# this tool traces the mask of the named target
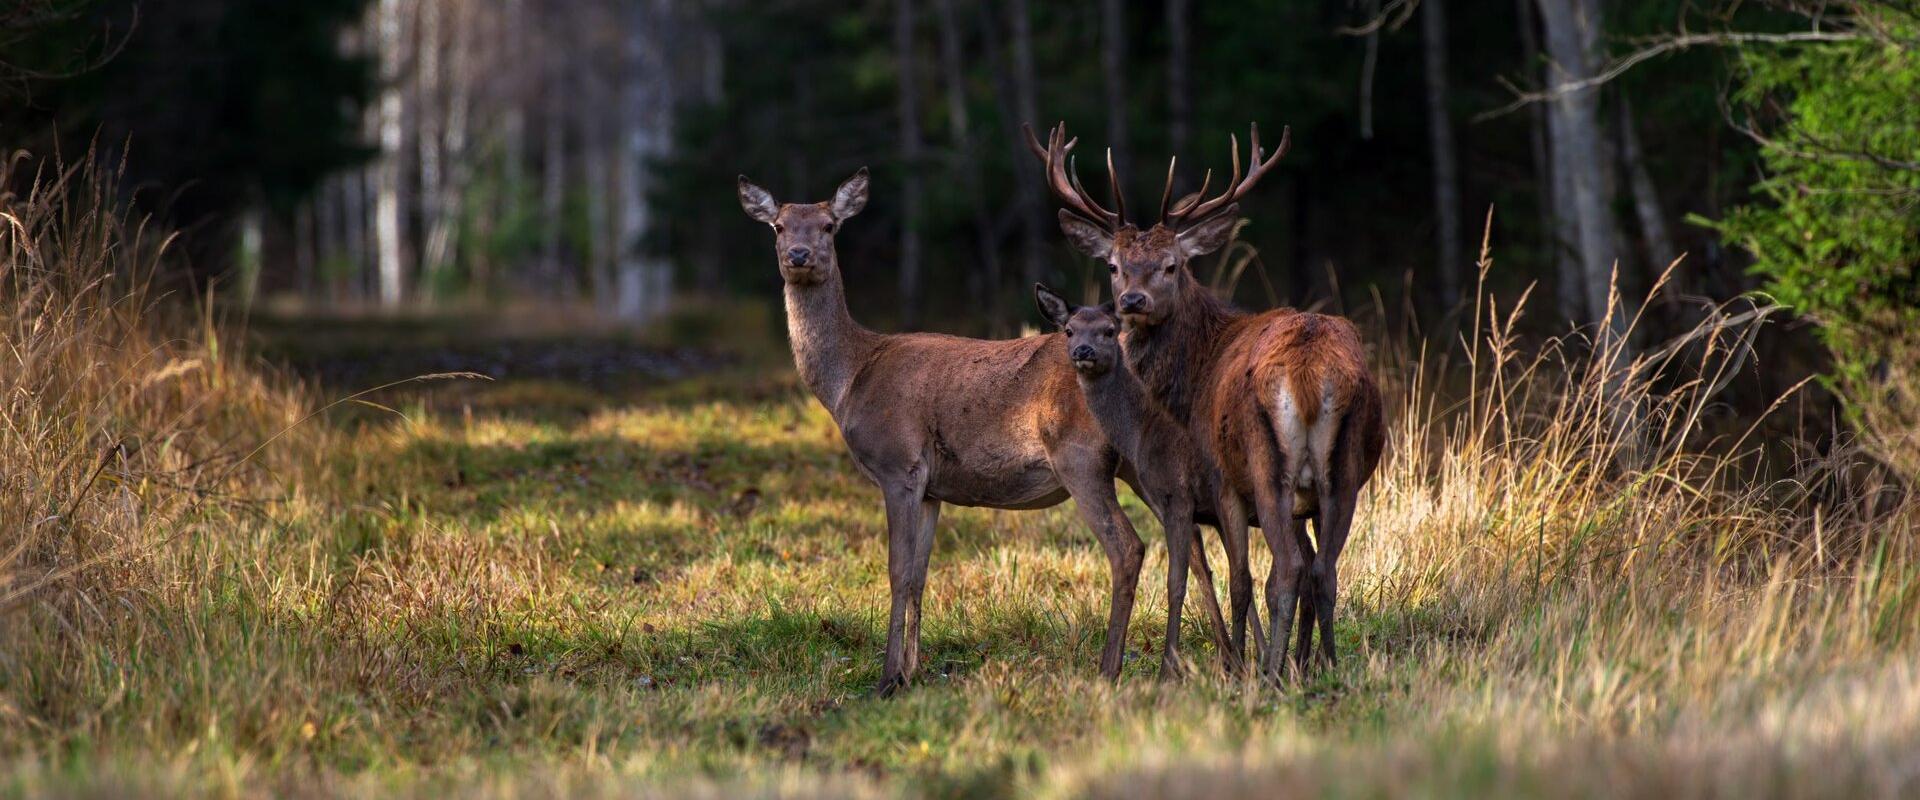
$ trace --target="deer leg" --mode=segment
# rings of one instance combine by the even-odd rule
[[[1322,652],[1325,663],[1330,666],[1337,662],[1334,635],[1334,613],[1338,591],[1338,559],[1350,532],[1357,501],[1357,492],[1341,492],[1337,498],[1332,488],[1323,488],[1320,493],[1321,508],[1316,525],[1316,532],[1320,540],[1320,552],[1311,569],[1315,598],[1315,607],[1318,618]]]
[[[1301,569],[1298,584],[1302,589],[1298,613],[1296,618],[1297,638],[1294,651],[1296,667],[1304,673],[1309,664],[1312,649],[1316,602],[1314,592],[1308,589],[1314,586],[1310,577],[1316,554],[1313,542],[1308,538],[1307,519],[1297,519],[1294,523],[1295,540],[1305,561]]]
[[[1252,610],[1252,581],[1249,562],[1248,538],[1249,534],[1246,510],[1239,497],[1223,491],[1217,499],[1218,503],[1221,536],[1227,556],[1229,572],[1228,585],[1231,616],[1230,642],[1224,659],[1230,673],[1244,666],[1249,615]],[[1256,642],[1256,650],[1264,650],[1264,642],[1256,612],[1252,626]]]
[[[1277,683],[1286,671],[1286,656],[1298,603],[1299,580],[1304,559],[1292,535],[1293,492],[1291,485],[1275,485],[1286,481],[1274,479],[1281,473],[1275,472],[1256,484],[1256,508],[1264,536],[1272,553],[1272,566],[1265,586],[1270,628],[1261,662],[1264,678]]]
[[[1203,608],[1206,613],[1209,633],[1216,651],[1224,660],[1229,657],[1230,635],[1215,591],[1213,576],[1197,526],[1193,531],[1191,547],[1192,552],[1191,571],[1199,587]],[[1231,671],[1231,662],[1225,662],[1224,666]]]
[[[1098,538],[1109,561],[1111,576],[1110,612],[1106,640],[1100,660],[1100,673],[1111,680],[1118,677],[1145,547],[1121,509],[1114,491],[1112,469],[1087,471],[1089,475],[1072,479],[1068,489],[1074,497],[1082,518]]]
[[[889,488],[885,493],[889,533],[889,555],[888,562],[891,602],[887,646],[882,678],[875,691],[878,696],[889,697],[907,684],[917,667],[921,606],[939,503],[924,498],[924,481]]]
[[[1168,611],[1167,626],[1160,667],[1160,675],[1163,680],[1178,678],[1182,671],[1178,653],[1182,616],[1190,558],[1197,541],[1193,516],[1193,505],[1190,498],[1170,498],[1163,504],[1167,511],[1161,518],[1168,551],[1167,596]],[[1210,583],[1205,590],[1211,594]]]

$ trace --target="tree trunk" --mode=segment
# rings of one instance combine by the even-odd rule
[[[301,299],[306,300],[314,295],[317,284],[316,277],[321,237],[318,231],[318,208],[324,205],[326,198],[324,192],[319,192],[316,196],[300,203],[294,212],[293,229],[294,258],[296,269],[294,288]]]
[[[1379,57],[1380,24],[1372,24],[1365,35],[1359,85],[1358,111],[1360,138],[1369,141],[1374,138],[1373,101],[1374,86]],[[1367,0],[1363,4],[1368,21],[1376,21],[1380,15],[1380,0]]]
[[[435,67],[431,105],[423,102],[423,118],[438,118],[432,126],[421,131],[423,154],[431,148],[437,161],[430,202],[423,202],[423,216],[427,223],[426,252],[423,261],[424,283],[436,301],[449,289],[465,189],[472,168],[467,152],[473,83],[471,51],[475,41],[471,23],[475,15],[469,3],[431,0],[428,6],[448,5],[432,14],[435,33],[430,37],[423,36],[422,48],[444,51]],[[430,136],[438,141],[430,147],[424,143]],[[452,12],[451,26],[446,24],[445,15]],[[439,34],[450,29],[450,35]]]
[[[405,230],[402,207],[402,152],[405,142],[404,117],[404,88],[400,76],[404,44],[403,0],[380,0],[378,21],[383,83],[378,124],[381,156],[376,183],[375,236],[377,240],[378,286],[380,304],[388,308],[397,307],[404,299],[404,274]]]
[[[564,194],[566,175],[566,154],[564,144],[564,108],[557,74],[549,81],[543,138],[542,181],[542,220],[543,248],[541,266],[541,283],[550,291],[561,289],[564,273],[561,263]]]
[[[443,214],[444,166],[443,159],[445,155],[443,135],[445,100],[442,82],[444,0],[420,0],[419,29],[413,50],[416,56],[415,89],[415,128],[417,156],[420,167],[418,176],[419,220],[421,228],[420,279],[417,289],[421,299],[430,302],[436,300],[441,268],[437,239]]]
[[[1001,290],[1000,269],[993,227],[983,194],[983,179],[970,128],[960,33],[953,0],[935,0],[940,39],[941,61],[954,163],[960,176],[963,190],[971,207],[980,260],[966,268],[976,311],[991,323],[996,320]]]
[[[1576,228],[1583,292],[1588,320],[1606,313],[1617,254],[1614,240],[1611,200],[1607,193],[1609,166],[1599,112],[1599,88],[1589,87],[1559,94],[1553,101],[1555,163],[1567,174],[1563,186],[1571,192],[1566,205],[1556,204],[1556,213],[1564,215],[1571,209],[1572,225]],[[1548,53],[1552,61],[1549,86],[1563,85],[1591,78],[1596,60],[1600,21],[1596,7],[1576,0],[1539,0]],[[1619,310],[1603,321],[1605,330],[1613,334],[1624,332],[1625,316]]]
[[[239,218],[237,294],[244,314],[250,313],[258,294],[264,249],[264,214],[258,203],[254,201],[245,207]]]
[[[345,280],[352,298],[363,301],[367,296],[368,267],[376,262],[369,255],[367,228],[367,197],[369,190],[369,173],[378,167],[351,170],[343,187],[343,204],[342,211],[347,260],[351,271]]]
[[[719,107],[725,97],[725,62],[724,41],[715,26],[703,20],[700,25],[699,37],[701,64],[700,71],[701,101],[709,108]],[[703,215],[699,221],[700,246],[694,250],[696,276],[699,291],[710,296],[718,296],[722,290],[722,268],[719,241],[725,234],[720,218],[715,215]]]
[[[1430,144],[1433,162],[1433,184],[1436,221],[1437,268],[1441,285],[1438,295],[1443,313],[1450,313],[1458,302],[1461,285],[1461,262],[1464,257],[1457,158],[1448,110],[1447,47],[1443,0],[1422,0],[1421,8]]]
[[[611,104],[597,78],[589,78],[586,85],[587,103],[582,107],[581,142],[578,148],[579,186],[584,199],[587,238],[578,278],[587,294],[602,311],[619,314],[620,301],[616,285],[616,268],[619,258],[616,234],[611,223],[614,179],[609,174],[609,153],[612,149],[607,140],[606,123],[601,117]],[[619,182],[624,186],[624,175]]]
[[[913,0],[896,0],[893,30],[898,84],[898,116],[899,154],[903,176],[902,223],[899,275],[899,287],[902,326],[910,328],[918,324],[921,299],[922,242],[921,235],[923,208],[921,162],[920,98],[917,77],[914,29],[916,13]]]
[[[1114,170],[1123,178],[1131,174],[1131,154],[1127,138],[1126,90],[1124,68],[1127,53],[1122,0],[1101,0],[1101,64],[1105,97],[1108,145],[1111,150]],[[1122,201],[1118,198],[1114,198],[1116,205]]]
[[[1555,165],[1549,143],[1550,123],[1545,103],[1528,104],[1530,146],[1534,173],[1539,235],[1548,241],[1547,258],[1556,275],[1556,302],[1561,314],[1570,319],[1584,318],[1584,304],[1579,289],[1579,282],[1571,277],[1578,273],[1570,260],[1571,237],[1564,236],[1557,223],[1563,217],[1556,212],[1556,201],[1561,195],[1558,182],[1560,172]],[[1524,63],[1530,71],[1542,62],[1533,0],[1515,0]]]
[[[1620,157],[1626,170],[1642,237],[1644,241],[1651,271],[1656,274],[1667,269],[1679,257],[1668,229],[1656,185],[1647,168],[1635,125],[1635,119],[1629,102],[1623,91],[1619,96],[1619,119]]]
[[[1053,227],[1040,192],[1042,177],[1039,169],[1016,134],[1011,142],[1017,180],[1016,197],[1021,222],[1023,285],[1031,285],[1047,278],[1045,241]],[[1037,85],[1029,0],[1008,0],[1008,8],[1012,45],[1013,68],[1011,78],[1017,121],[1044,130],[1052,121],[1039,119],[1037,107]]]
[[[1166,22],[1169,39],[1168,84],[1169,100],[1169,137],[1173,156],[1190,155],[1187,149],[1190,145],[1193,114],[1191,79],[1191,39],[1190,32],[1191,0],[1166,0]]]
[[[340,298],[336,272],[341,254],[345,249],[345,236],[342,223],[342,208],[345,202],[346,188],[352,172],[335,173],[323,183],[316,205],[315,225],[317,242],[315,250],[316,263],[315,276],[317,280],[315,292],[324,291],[329,302],[337,304]]]
[[[528,69],[514,71],[512,80],[506,82],[506,96],[501,102],[499,121],[500,138],[499,161],[500,186],[495,195],[490,214],[475,235],[484,240],[501,224],[519,224],[525,181],[527,129],[527,109],[533,84],[526,76]],[[500,58],[507,63],[524,65],[529,63],[526,46],[527,0],[505,0],[502,11],[496,21]],[[495,276],[502,264],[496,262],[491,248],[483,248],[475,257],[471,279],[475,288],[483,297],[494,293]],[[506,256],[510,260],[521,255],[514,253]]]
[[[669,264],[646,251],[644,239],[652,218],[647,196],[651,186],[651,162],[664,153],[671,133],[672,82],[671,63],[664,50],[675,38],[668,29],[672,22],[669,0],[649,0],[634,3],[627,17],[625,88],[620,121],[624,132],[621,170],[621,212],[617,243],[617,313],[621,318],[641,322],[666,310],[671,276]]]

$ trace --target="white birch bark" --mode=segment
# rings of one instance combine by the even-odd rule
[[[1552,103],[1557,172],[1565,173],[1559,187],[1569,192],[1566,205],[1555,204],[1564,224],[1577,227],[1577,248],[1587,321],[1606,313],[1614,264],[1617,258],[1610,197],[1607,192],[1609,165],[1599,114],[1599,88],[1592,87],[1559,95]],[[1559,85],[1584,80],[1592,75],[1598,45],[1600,20],[1595,6],[1576,0],[1539,0],[1550,66],[1550,84]],[[1618,309],[1603,325],[1611,334],[1624,331],[1624,315]]]
[[[402,206],[402,151],[405,144],[405,93],[400,74],[404,43],[404,0],[379,0],[378,23],[383,85],[379,107],[379,139],[381,159],[377,169],[375,192],[375,234],[377,254],[378,296],[381,305],[391,308],[399,305],[404,299],[404,274],[405,230]]]

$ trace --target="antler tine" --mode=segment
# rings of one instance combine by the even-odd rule
[[[1164,222],[1167,218],[1173,189],[1177,160],[1177,155],[1170,158],[1163,194],[1159,209],[1159,219]]]
[[[1116,208],[1115,212],[1123,225],[1126,220],[1125,202],[1123,194],[1114,164],[1112,147],[1106,149],[1106,162],[1111,194]]]
[[[1023,122],[1021,127],[1025,137],[1025,142],[1030,152],[1044,163],[1047,158],[1047,148],[1042,146],[1036,136],[1030,122]],[[1050,130],[1050,139],[1052,134]]]
[[[1028,148],[1044,163],[1048,186],[1069,211],[1090,221],[1117,231],[1124,223],[1121,214],[1109,211],[1094,201],[1081,184],[1071,153],[1078,142],[1078,138],[1067,139],[1065,125],[1063,121],[1051,131],[1045,151],[1040,148],[1038,139],[1031,133],[1031,126],[1024,126],[1028,140]]]
[[[1250,127],[1250,150],[1251,162],[1243,180],[1240,172],[1241,166],[1236,138],[1230,134],[1230,141],[1233,145],[1233,172],[1227,188],[1218,197],[1200,202],[1183,209],[1176,209],[1173,224],[1189,224],[1203,220],[1232,205],[1247,193],[1291,148],[1290,126],[1283,128],[1282,140],[1272,155],[1266,155],[1260,145],[1257,124]]]
[[[1183,215],[1201,202],[1210,186],[1211,178],[1211,169],[1207,169],[1203,174],[1203,181],[1199,190],[1189,196],[1189,200],[1174,210],[1176,216]]]
[[[1232,167],[1231,176],[1227,186],[1227,191],[1231,192],[1241,181],[1241,163],[1238,148],[1237,137],[1230,133],[1230,151]]]

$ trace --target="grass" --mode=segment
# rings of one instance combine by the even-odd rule
[[[923,678],[899,699],[873,700],[885,625],[884,524],[876,492],[853,470],[830,420],[775,356],[709,361],[695,377],[605,382],[547,376],[409,385],[333,409],[260,446],[331,399],[365,387],[302,384],[245,358],[203,318],[173,316],[132,278],[162,256],[101,209],[111,200],[77,174],[66,190],[5,205],[1,515],[0,620],[0,794],[893,796],[1614,795],[1896,796],[1920,791],[1920,583],[1914,507],[1850,501],[1866,490],[1813,492],[1847,470],[1768,478],[1740,427],[1715,418],[1718,377],[1743,365],[1746,318],[1712,319],[1663,361],[1561,342],[1515,346],[1511,308],[1482,307],[1470,345],[1450,360],[1381,353],[1394,419],[1388,459],[1366,496],[1346,561],[1339,667],[1280,692],[1217,675],[1198,625],[1185,632],[1195,677],[1174,685],[1154,680],[1165,555],[1152,546],[1119,683],[1095,675],[1105,616],[1106,563],[1067,506],[1033,513],[951,508],[943,517],[927,594]],[[333,359],[326,327],[295,327],[299,362]],[[441,349],[452,336],[430,327],[384,338],[388,349]],[[1135,524],[1153,542],[1158,529],[1127,494]]]

